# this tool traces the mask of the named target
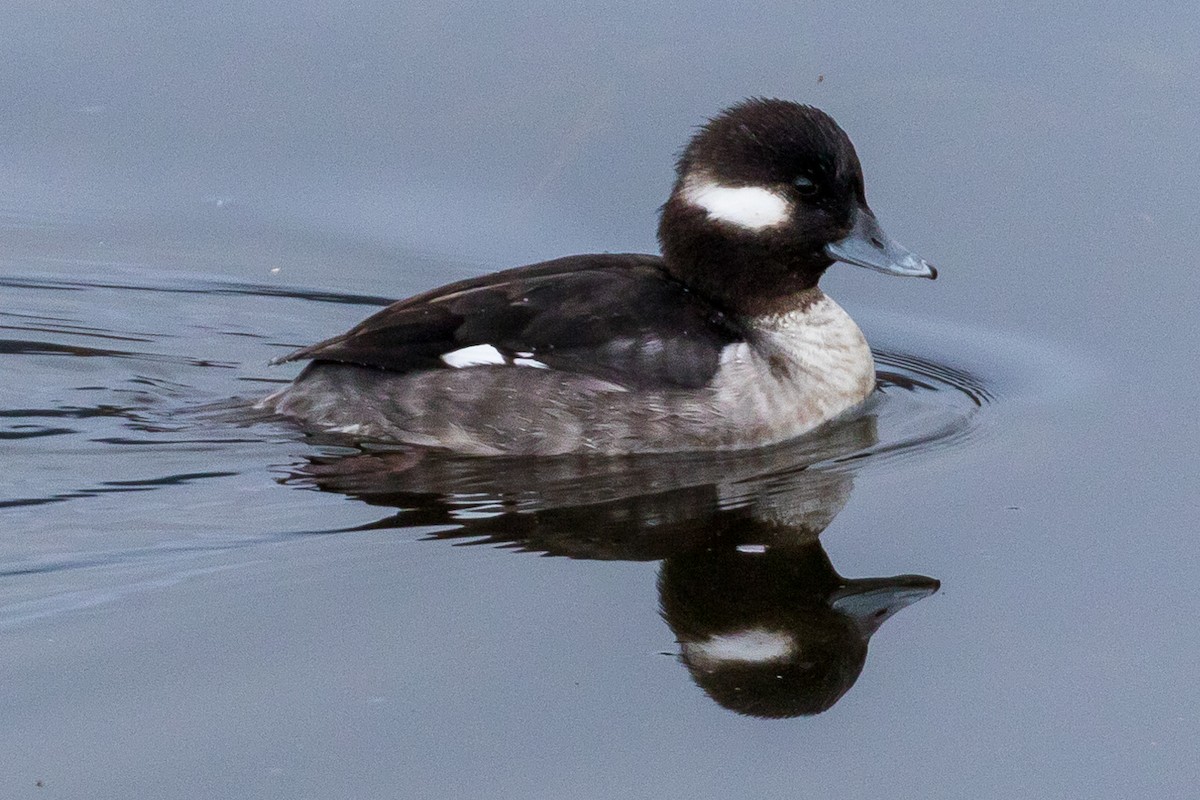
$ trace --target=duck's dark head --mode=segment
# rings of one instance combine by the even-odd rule
[[[833,261],[842,261],[897,275],[936,278],[936,269],[886,236],[866,202],[861,165],[847,134],[825,113],[812,107],[775,99],[751,99],[729,108],[700,129],[678,160],[676,185],[662,211],[658,235],[669,271],[696,291],[736,313],[752,316],[783,312],[800,306]]]

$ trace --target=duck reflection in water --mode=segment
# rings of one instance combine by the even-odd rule
[[[938,581],[918,575],[846,580],[836,573],[818,539],[794,543],[777,531],[760,531],[759,543],[731,547],[722,545],[665,559],[660,572],[659,588],[662,613],[681,646],[681,659],[698,685],[717,703],[741,713],[762,717],[785,717],[816,714],[831,708],[853,685],[864,667],[870,636],[895,612],[937,591]]]
[[[917,575],[846,580],[835,571],[818,538],[850,498],[855,467],[869,458],[877,441],[874,418],[868,414],[832,425],[800,442],[750,453],[588,459],[577,457],[533,460],[457,458],[415,450],[364,452],[311,459],[286,480],[350,496],[398,512],[358,530],[450,526],[427,537],[506,546],[523,551],[582,559],[662,561],[658,583],[661,613],[678,640],[680,659],[696,683],[717,703],[736,712],[759,717],[790,717],[824,712],[852,687],[864,667],[870,636],[897,611],[939,590],[937,580]]]

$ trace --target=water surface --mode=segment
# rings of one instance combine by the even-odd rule
[[[529,2],[500,8],[281,7],[262,1],[203,13],[143,3],[117,15],[74,4],[5,8],[4,133],[0,138],[0,694],[0,784],[4,797],[786,797],[1191,797],[1200,714],[1195,686],[1197,557],[1194,226],[1200,20],[1191,7],[990,8],[825,4],[728,10],[698,2],[658,14],[634,6],[585,11]],[[861,151],[871,203],[891,232],[942,269],[938,282],[905,282],[839,266],[823,285],[862,324],[880,360],[881,392],[860,412],[797,444],[736,456],[483,463],[305,437],[286,425],[230,411],[291,377],[269,358],[344,329],[387,301],[453,279],[572,252],[653,250],[654,213],[669,185],[673,157],[693,126],[729,102],[758,93],[820,104],[845,126]]]

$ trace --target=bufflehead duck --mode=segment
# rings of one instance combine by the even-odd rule
[[[311,361],[292,384],[262,401],[261,406],[314,429],[480,455],[614,454],[754,448],[804,434],[862,402],[875,387],[874,361],[863,334],[847,313],[821,291],[817,281],[835,260],[897,275],[936,278],[935,269],[884,234],[866,201],[860,163],[849,137],[827,114],[810,106],[774,99],[749,99],[726,110],[699,129],[678,160],[675,186],[661,211],[658,235],[663,255],[601,254],[572,256],[461,281],[394,303],[343,334],[276,359]]]

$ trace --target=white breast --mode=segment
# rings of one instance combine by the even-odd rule
[[[751,320],[756,334],[753,340],[727,346],[722,354],[722,364],[714,381],[717,410],[726,421],[752,439],[779,441],[799,435],[863,402],[875,386],[874,362],[863,333],[844,310],[825,295],[802,311]]]

